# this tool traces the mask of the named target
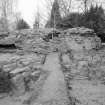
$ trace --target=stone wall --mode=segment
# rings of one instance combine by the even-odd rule
[[[83,28],[78,27],[78,28],[69,29],[64,31],[63,34],[65,38],[66,44],[67,42],[68,49],[79,51],[80,50],[85,50],[96,49],[100,48],[101,44],[101,42],[100,38],[97,37],[93,30],[85,28],[81,27]]]
[[[93,35],[94,36],[81,36],[80,32],[85,35],[87,33],[84,29],[85,33],[84,33],[83,33],[80,28],[78,28],[74,30],[76,34],[73,34],[72,33],[73,30],[68,30],[64,33],[67,35],[66,40],[66,41],[69,51],[66,53],[61,54],[61,64],[63,69],[62,69],[65,75],[65,77],[67,81],[71,103],[71,104],[78,105],[104,105],[105,103],[105,89],[104,91],[105,85],[105,47],[103,47],[101,46],[101,42],[99,38]],[[79,30],[77,34],[77,32],[76,30]],[[68,33],[70,34],[67,34]]]
[[[13,86],[13,94],[17,96],[24,95],[25,92],[31,91],[35,89],[36,84],[36,80],[37,81],[41,82],[40,81],[41,78],[45,78],[46,75],[47,77],[47,73],[42,70],[41,67],[44,61],[45,57],[45,55],[32,53],[26,53],[23,55],[19,55],[15,53],[14,54],[12,53],[7,53],[5,54],[1,53],[0,56],[0,69],[1,69],[5,72],[10,73],[11,77],[11,79],[15,87],[15,89]],[[35,86],[33,86],[34,84]]]

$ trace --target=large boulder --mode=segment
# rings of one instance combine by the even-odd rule
[[[67,45],[68,49],[69,49],[77,51],[82,50],[87,50],[96,49],[100,48],[101,44],[101,42],[100,38],[97,37],[93,30],[86,28],[82,27],[78,27],[76,28],[72,28],[64,31],[62,34],[65,38],[65,41]]]

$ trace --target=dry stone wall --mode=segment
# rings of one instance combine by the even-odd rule
[[[93,30],[87,28],[81,27],[83,28],[79,27],[76,27],[78,28],[74,28],[66,30],[63,32],[63,36],[65,37],[66,44],[67,42],[68,49],[79,51],[80,50],[85,50],[96,49],[100,48],[101,44],[101,42],[100,38],[97,37]]]
[[[78,105],[104,105],[105,103],[105,89],[104,91],[105,85],[105,48],[101,46],[101,42],[99,38],[95,36],[94,35],[90,37],[89,34],[90,33],[85,31],[88,29],[81,31],[83,28],[78,28],[73,30],[71,29],[64,33],[67,35],[66,40],[66,41],[68,48],[70,51],[66,53],[61,54],[61,64],[63,69],[62,69],[65,75],[65,77],[67,81],[71,103],[71,104]],[[84,34],[84,36],[81,35]],[[86,36],[85,35],[86,32]]]
[[[5,54],[1,54],[0,57],[0,67],[1,65],[0,69],[1,69],[5,72],[10,73],[11,77],[11,79],[13,83],[16,88],[13,87],[13,94],[18,96],[22,95],[26,92],[29,91],[34,90],[35,86],[33,88],[33,85],[36,81],[40,79],[40,77],[46,76],[46,74],[41,68],[42,65],[45,58],[45,55],[39,54],[30,53],[30,54],[28,53],[21,56],[16,54],[16,53],[14,54],[9,53]]]

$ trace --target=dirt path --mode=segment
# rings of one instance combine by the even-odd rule
[[[47,56],[46,61],[44,65],[43,69],[50,72],[50,74],[45,83],[43,87],[42,94],[41,93],[37,101],[37,102],[41,104],[38,105],[68,105],[68,103],[69,101],[67,96],[66,85],[64,80],[64,76],[61,70],[61,67],[59,63],[59,57],[57,53],[53,53],[55,54],[51,54]]]

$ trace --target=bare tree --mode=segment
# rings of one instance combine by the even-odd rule
[[[62,16],[66,16],[70,14],[71,10],[71,5],[73,1],[71,0],[57,0],[59,1],[60,9]]]
[[[48,16],[49,18],[51,14],[51,10],[53,5],[54,0],[46,0],[46,7]]]
[[[12,29],[10,30],[16,30],[17,26],[17,25],[22,17],[21,18],[21,13],[19,12],[15,12],[13,15],[13,22],[9,25],[13,26],[11,27]]]
[[[8,18],[12,13],[13,15],[13,8],[14,0],[0,0],[0,4],[1,18],[1,22],[3,20],[5,22],[2,23],[6,31],[8,30]]]
[[[70,14],[71,8],[71,6],[72,0],[58,0],[60,12],[61,12],[62,16],[66,16]],[[47,5],[48,15],[50,16],[51,11],[53,4],[54,0],[46,0]]]
[[[91,4],[95,1],[93,0],[76,0],[81,2],[81,6],[83,6],[83,12],[86,13],[90,5]]]

